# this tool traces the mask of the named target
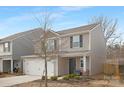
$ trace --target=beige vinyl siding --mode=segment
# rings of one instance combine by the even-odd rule
[[[54,44],[57,46],[54,46],[54,49],[51,49],[54,50],[55,48],[55,50],[59,50],[57,49],[62,46],[57,45],[59,44],[59,39],[57,35],[51,32],[48,32],[47,34],[48,36],[49,41],[50,40],[54,40]],[[41,53],[41,43],[42,42],[39,41],[35,42],[34,47],[34,53],[38,54]],[[51,45],[51,42],[50,43]],[[55,44],[55,43],[56,43],[57,44]]]
[[[34,53],[34,46],[36,43],[35,42],[40,39],[38,38],[41,36],[42,32],[40,31],[35,31],[37,32],[33,31],[35,32],[30,33],[18,38],[13,40],[13,50],[12,48],[13,52],[13,58],[16,59],[20,59],[20,56],[30,55]]]
[[[63,58],[59,57],[58,61],[59,59],[58,66],[58,74],[61,75],[69,74],[69,65],[68,58]]]
[[[61,43],[62,41],[61,45],[62,43],[61,50],[64,51],[80,51],[81,49],[81,51],[85,50],[89,50],[89,33],[86,33],[82,34],[83,39],[82,37],[83,41],[82,39],[83,43],[83,47],[79,48],[81,47],[77,48],[70,48],[70,36],[66,36],[61,38]],[[80,34],[79,33],[79,35],[80,35]]]
[[[99,25],[91,31],[91,65],[90,63],[91,67],[91,73],[89,74],[96,74],[102,72],[103,72],[103,64],[105,61],[105,51],[106,53],[105,42],[103,32],[102,33],[101,28]]]
[[[20,56],[25,56],[26,55],[33,54],[34,50],[33,43],[29,40],[31,39],[22,38],[20,38],[13,41],[13,59],[18,60],[16,59],[20,59]],[[25,35],[25,37],[26,37],[26,36]]]

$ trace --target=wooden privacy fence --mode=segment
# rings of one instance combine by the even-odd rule
[[[104,66],[104,75],[111,77],[113,80],[113,78],[119,80],[120,80],[120,73],[119,68],[119,64],[109,63],[105,63]]]

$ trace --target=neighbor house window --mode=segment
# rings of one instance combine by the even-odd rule
[[[70,48],[78,48],[83,46],[83,40],[82,35],[74,35],[76,36],[71,36],[70,39]]]
[[[0,52],[3,52],[3,44],[0,44]]]
[[[84,67],[83,57],[81,57],[80,60],[80,67]]]
[[[10,50],[10,43],[8,42],[6,43],[4,43],[4,52],[9,52]]]
[[[48,50],[55,50],[57,47],[57,41],[52,39],[49,39],[48,42]]]

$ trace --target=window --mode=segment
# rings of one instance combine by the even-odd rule
[[[5,48],[8,48],[8,45],[10,44],[6,43],[5,44]]]
[[[79,35],[75,35],[77,36],[73,36],[73,47],[79,47]]]
[[[70,39],[70,48],[78,48],[83,46],[83,40],[82,35],[74,35],[76,36],[71,36]]]
[[[0,44],[0,52],[3,52],[3,44]]]
[[[80,60],[80,67],[84,67],[83,57],[81,57]]]
[[[4,43],[4,52],[9,52],[10,50],[10,43],[6,42],[8,43]]]
[[[57,49],[57,40],[54,40],[54,49]]]
[[[48,50],[53,50],[57,48],[57,41],[52,39],[51,39],[49,40],[48,41]]]

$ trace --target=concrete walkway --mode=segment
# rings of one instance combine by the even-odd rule
[[[41,78],[40,76],[34,76],[28,75],[24,75],[22,76],[18,76],[10,77],[0,78],[0,87],[9,86],[13,86],[14,85],[23,83],[32,81],[37,80]]]

